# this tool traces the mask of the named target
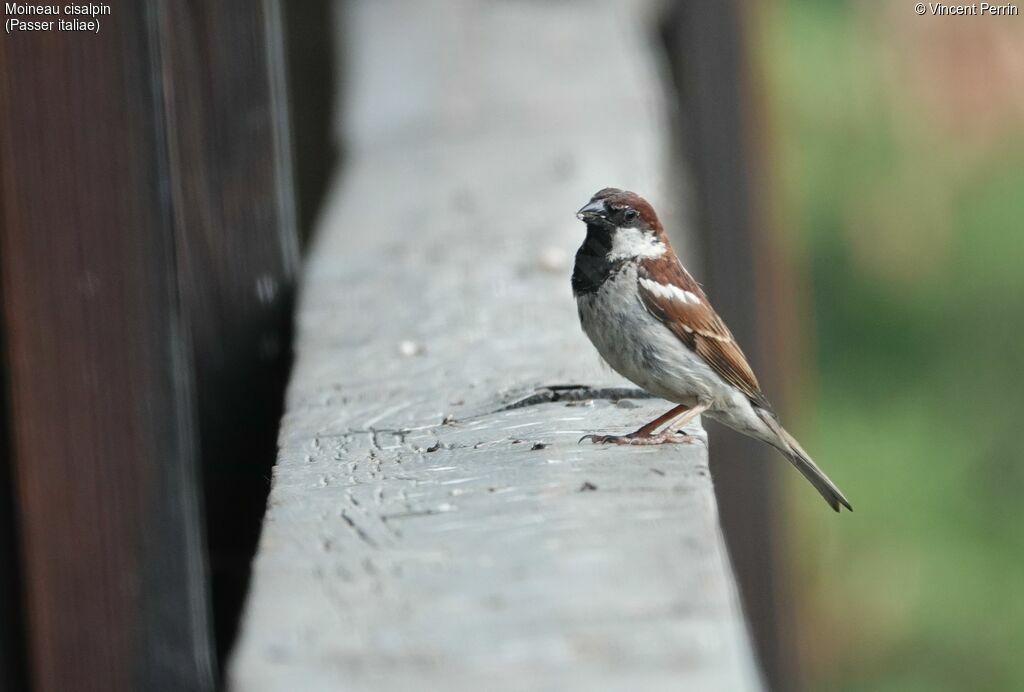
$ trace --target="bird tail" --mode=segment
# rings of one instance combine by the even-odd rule
[[[757,408],[757,412],[764,421],[776,434],[777,439],[770,441],[796,468],[815,488],[836,512],[840,511],[841,506],[848,510],[853,511],[849,502],[839,489],[815,463],[793,436],[784,429],[776,416],[770,411],[763,409]]]

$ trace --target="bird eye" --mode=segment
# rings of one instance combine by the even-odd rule
[[[631,222],[638,217],[638,213],[635,209],[627,208],[624,213],[623,217],[626,222]]]

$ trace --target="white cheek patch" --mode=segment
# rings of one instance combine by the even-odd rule
[[[695,305],[699,305],[701,302],[698,296],[690,291],[684,290],[674,285],[669,285],[663,284],[642,277],[639,281],[642,286],[651,293],[659,297],[684,303]]]
[[[622,259],[640,258],[651,259],[662,256],[666,251],[666,246],[656,238],[653,233],[646,233],[634,228],[617,228],[614,233],[611,248],[608,254],[608,259],[614,261]]]

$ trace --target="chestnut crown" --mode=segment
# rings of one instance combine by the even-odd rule
[[[634,228],[644,231],[661,231],[661,224],[652,206],[645,200],[634,192],[609,187],[601,190],[594,194],[588,203],[577,212],[577,218],[589,224],[623,228]]]

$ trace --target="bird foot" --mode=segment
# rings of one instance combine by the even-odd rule
[[[697,438],[677,432],[664,432],[657,434],[641,434],[633,433],[621,436],[588,434],[580,438],[579,443],[588,440],[595,444],[640,445],[679,444],[690,444],[696,442]]]

